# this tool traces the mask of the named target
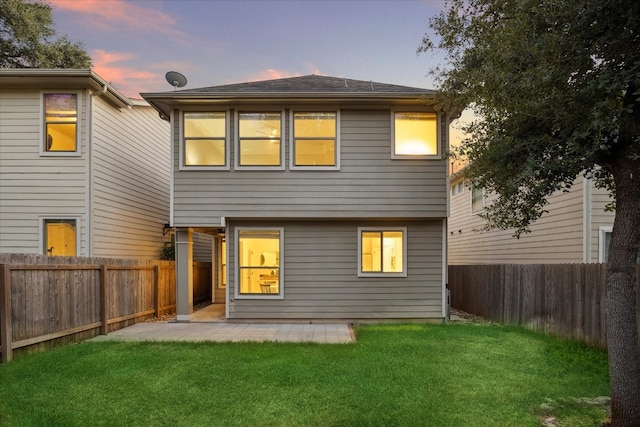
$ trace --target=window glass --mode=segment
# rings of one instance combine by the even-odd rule
[[[51,256],[77,256],[76,246],[77,238],[76,221],[63,219],[44,219],[44,254]]]
[[[437,116],[435,113],[413,112],[396,112],[394,122],[394,155],[438,155],[437,130]]]
[[[220,253],[221,259],[221,275],[220,279],[219,288],[226,288],[227,278],[226,252],[227,248],[226,247],[226,239],[223,238],[221,241],[221,255]]]
[[[238,287],[240,295],[263,294],[280,294],[280,232],[276,230],[240,230],[238,246],[239,283]]]
[[[238,135],[239,141],[239,164],[242,166],[279,166],[281,163],[281,113],[239,113]]]
[[[361,271],[364,273],[402,273],[404,266],[404,253],[403,231],[363,231],[361,235]]]
[[[296,112],[294,115],[294,148],[295,166],[336,166],[336,112]]]
[[[184,113],[184,163],[188,166],[224,166],[226,162],[226,112],[201,112],[195,113]]]
[[[472,186],[471,191],[471,206],[472,214],[483,210],[485,206],[484,190],[475,186]]]
[[[75,152],[77,149],[77,123],[78,103],[77,94],[56,94],[44,94],[45,114],[45,133],[44,147],[46,152]]]

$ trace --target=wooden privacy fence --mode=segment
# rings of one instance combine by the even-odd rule
[[[448,267],[448,278],[450,293],[450,302],[452,307],[502,323],[517,324],[565,338],[572,338],[606,349],[606,264],[561,264],[527,265],[505,264],[503,265],[452,265]],[[637,271],[640,278],[640,264]]]
[[[0,254],[0,344],[2,363],[11,360],[14,350],[23,350],[45,348],[61,343],[79,341],[116,330],[175,310],[176,299],[175,274],[175,265],[173,261],[142,261],[99,258],[49,257],[33,255],[12,255]],[[211,297],[211,263],[194,263],[194,276],[198,281],[194,286],[194,301],[201,301]]]

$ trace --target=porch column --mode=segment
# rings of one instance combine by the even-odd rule
[[[190,320],[193,309],[193,275],[192,277],[193,265],[192,230],[189,228],[177,228],[175,238],[176,292],[176,320],[179,322],[183,321],[186,322]]]

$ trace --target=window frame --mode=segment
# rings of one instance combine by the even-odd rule
[[[286,111],[282,109],[243,108],[234,110],[234,170],[258,170],[262,171],[269,170],[286,170],[285,159],[285,131]],[[280,165],[240,165],[240,159],[241,155],[240,148],[240,136],[239,132],[240,118],[240,114],[269,114],[276,113],[280,114]]]
[[[442,159],[442,136],[440,127],[442,114],[438,112],[426,110],[400,108],[391,109],[390,115],[391,129],[390,135],[391,141],[391,158],[398,160],[438,160]],[[435,154],[414,155],[404,154],[396,154],[395,145],[395,119],[397,113],[419,113],[434,114],[436,122],[436,143],[437,153]]]
[[[365,227],[357,227],[357,277],[369,278],[372,277],[408,277],[408,231],[407,227],[374,227],[369,226]],[[362,238],[364,232],[393,232],[402,231],[402,249],[403,253],[402,260],[402,272],[366,272],[362,271]]]
[[[235,299],[280,300],[284,300],[285,290],[284,273],[285,269],[284,242],[284,227],[270,227],[236,227],[234,230],[234,246],[233,250],[234,262],[234,275],[233,282]],[[240,293],[240,247],[239,240],[241,231],[257,231],[268,232],[279,231],[279,260],[278,285],[279,293],[275,294],[246,294]]]
[[[461,195],[464,194],[466,185],[465,186],[464,180],[461,180],[453,184],[450,185],[450,191],[451,197],[456,197]]]
[[[608,259],[609,250],[606,246],[606,238],[607,234],[611,234],[613,231],[613,226],[599,226],[599,244],[598,259],[599,263],[605,263],[609,260],[605,258],[605,254]]]
[[[289,170],[296,170],[331,171],[340,170],[340,161],[341,157],[340,144],[340,131],[341,127],[340,120],[340,109],[336,108],[325,108],[321,109],[313,108],[298,108],[289,110]],[[295,165],[295,147],[296,143],[295,130],[295,113],[335,113],[335,127],[334,165],[320,165],[316,166],[312,165]],[[317,139],[329,139],[321,137]]]
[[[39,100],[40,105],[39,122],[39,155],[42,157],[78,157],[82,156],[82,133],[81,128],[82,106],[83,100],[81,91],[73,90],[45,90],[40,91]],[[46,127],[47,123],[46,112],[46,96],[51,94],[67,94],[76,95],[77,104],[76,107],[76,146],[74,151],[49,151],[45,149],[46,139]]]
[[[231,113],[229,109],[189,109],[189,110],[180,110],[179,131],[179,170],[230,170],[230,153],[231,149],[230,138],[230,121]],[[186,151],[185,128],[185,113],[225,113],[225,132],[226,134],[224,139],[225,149],[225,165],[186,165]]]
[[[81,253],[81,216],[77,215],[43,215],[38,217],[39,225],[39,243],[40,253],[45,256],[48,256],[46,245],[48,239],[45,237],[47,221],[53,220],[56,221],[74,221],[76,229],[76,255],[68,255],[78,257]]]

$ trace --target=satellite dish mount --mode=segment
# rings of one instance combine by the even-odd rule
[[[174,90],[178,88],[184,87],[187,83],[187,81],[186,77],[182,74],[176,71],[168,71],[165,76],[168,83],[174,87]]]

